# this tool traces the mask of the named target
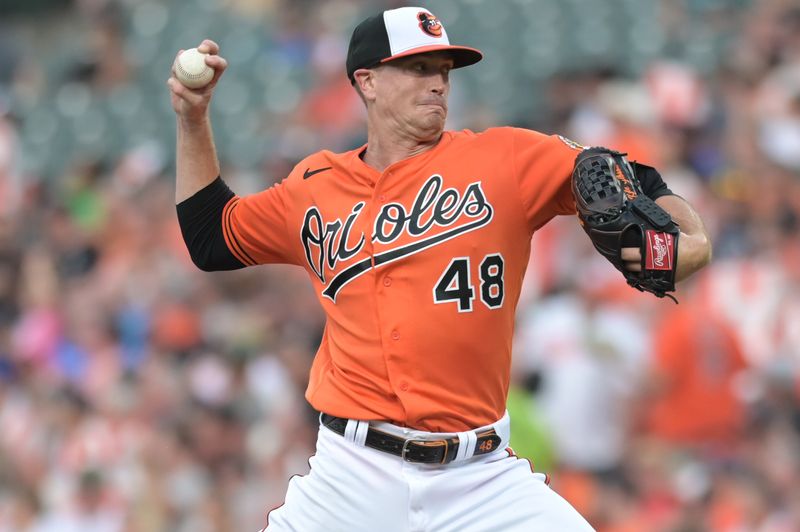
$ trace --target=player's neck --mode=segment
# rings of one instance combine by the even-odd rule
[[[441,138],[441,133],[431,140],[422,140],[394,135],[389,132],[385,135],[370,129],[368,136],[367,147],[362,156],[365,163],[381,172],[394,163],[413,156],[417,155],[433,148],[438,144]]]

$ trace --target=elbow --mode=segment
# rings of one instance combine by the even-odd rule
[[[234,195],[218,177],[215,181],[189,198],[176,205],[177,216],[183,239],[192,261],[201,270],[207,272],[238,269],[244,267],[243,263],[236,259],[229,250],[223,235],[222,216],[225,206]]]
[[[704,266],[710,264],[713,258],[713,245],[711,240],[709,236],[705,235],[706,246],[706,250],[705,261]]]
[[[219,269],[212,261],[210,261],[206,255],[199,255],[190,253],[191,259],[194,265],[200,270],[204,272],[209,272],[220,271],[220,267]]]
[[[189,245],[187,242],[187,247],[192,261],[195,266],[202,271],[206,272],[227,271],[243,268],[245,265],[236,259],[230,252],[227,247],[220,243],[219,245],[211,245],[207,243],[204,245]]]
[[[697,260],[699,269],[704,267],[711,263],[713,256],[713,246],[710,237],[704,232],[697,237],[698,241],[697,245],[698,249],[698,258]]]
[[[199,245],[197,242],[193,242],[184,240],[192,262],[200,271],[209,272],[217,271],[211,253],[208,252],[207,246]]]
[[[676,272],[676,282],[682,281],[706,266],[711,262],[713,254],[713,247],[707,233],[703,232],[695,235],[691,235],[681,234],[678,245],[679,249]]]

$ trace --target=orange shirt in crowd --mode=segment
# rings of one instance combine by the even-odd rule
[[[735,379],[746,366],[740,345],[729,325],[697,303],[683,302],[665,315],[655,329],[653,350],[657,396],[649,414],[650,429],[653,434],[668,440],[689,443],[725,442],[736,435],[744,421],[743,406],[735,391]]]

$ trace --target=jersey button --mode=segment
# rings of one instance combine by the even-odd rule
[[[383,285],[387,287],[391,286],[392,282],[392,279],[389,277],[385,277],[383,281]]]
[[[385,195],[380,195],[379,198],[380,202],[385,203],[386,199]]]
[[[409,387],[409,385],[406,381],[402,381],[399,385],[400,390],[403,391],[408,391]]]
[[[391,338],[394,340],[399,340],[400,336],[398,331],[394,330],[391,334]]]

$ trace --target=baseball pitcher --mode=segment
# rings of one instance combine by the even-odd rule
[[[654,169],[629,163],[623,154],[602,148],[585,149],[570,140],[525,129],[498,127],[481,132],[445,131],[451,70],[471,65],[483,59],[480,50],[451,44],[442,22],[425,8],[403,7],[365,19],[352,31],[345,72],[367,107],[368,143],[347,153],[317,152],[302,160],[284,181],[250,197],[239,197],[225,185],[215,153],[207,107],[226,64],[215,43],[206,39],[199,47],[216,74],[208,86],[189,90],[173,76],[168,82],[177,119],[177,211],[185,242],[196,265],[204,270],[228,270],[269,263],[295,264],[305,269],[328,319],[305,398],[321,413],[317,447],[309,475],[290,480],[284,505],[269,513],[266,531],[591,531],[590,525],[547,485],[547,478],[507,448],[510,422],[506,410],[515,311],[534,232],[557,215],[579,215],[580,222],[599,251],[618,267],[634,287],[662,296],[710,260],[710,243],[700,218],[684,200],[672,194]]]

